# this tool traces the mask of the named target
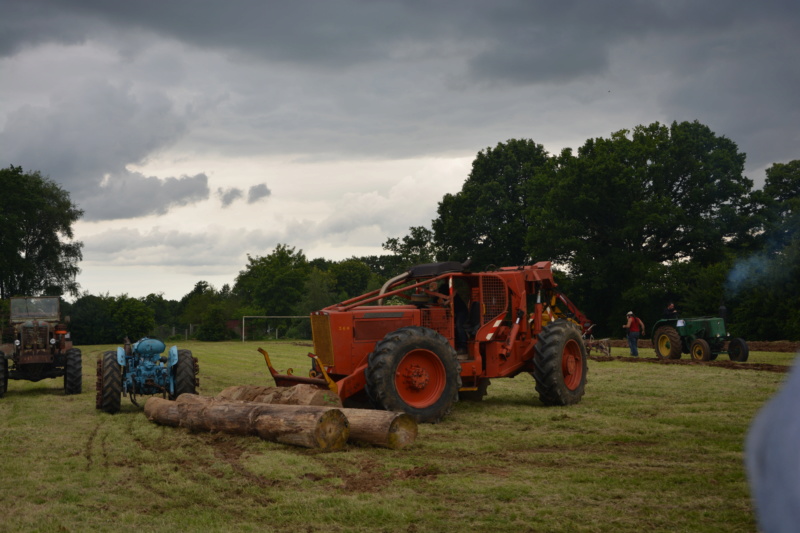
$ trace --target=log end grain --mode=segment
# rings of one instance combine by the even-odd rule
[[[409,446],[414,443],[418,433],[418,425],[414,418],[404,413],[397,416],[392,422],[389,429],[387,443],[387,447],[393,449],[401,449]]]

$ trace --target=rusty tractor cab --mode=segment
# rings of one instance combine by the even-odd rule
[[[64,394],[80,394],[82,387],[82,355],[80,350],[74,347],[65,323],[61,322],[59,297],[16,297],[10,299],[10,316],[13,333],[13,343],[0,345],[0,398],[6,393],[9,379],[36,381],[64,376]]]
[[[267,353],[262,351],[277,385],[290,386],[299,383],[309,383],[334,390],[343,399],[367,399],[378,409],[407,412],[421,422],[437,422],[447,414],[458,399],[481,400],[492,378],[513,377],[525,371],[533,375],[540,400],[546,405],[568,405],[578,403],[584,394],[587,371],[586,351],[575,314],[580,312],[557,289],[549,261],[518,267],[507,267],[485,272],[471,272],[457,261],[419,265],[385,283],[381,289],[325,308],[311,315],[314,349],[312,370],[307,377],[279,373],[272,367]]]

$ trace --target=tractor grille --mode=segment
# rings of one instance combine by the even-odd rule
[[[505,311],[507,307],[506,295],[506,286],[500,278],[492,276],[484,276],[482,279],[482,298],[484,305],[482,320],[483,325]]]
[[[48,347],[48,328],[44,327],[24,327],[22,334],[22,349],[42,349]]]
[[[334,366],[334,358],[330,325],[329,316],[321,314],[314,314],[310,315],[315,354],[324,365],[329,366]]]

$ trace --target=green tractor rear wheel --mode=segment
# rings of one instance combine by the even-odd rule
[[[653,338],[653,342],[656,355],[659,359],[680,359],[682,351],[681,339],[676,329],[668,326],[662,326],[656,331]]]

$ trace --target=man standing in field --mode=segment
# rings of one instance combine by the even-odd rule
[[[627,323],[623,327],[627,332],[627,337],[630,350],[630,355],[634,357],[638,357],[638,338],[645,333],[645,328],[643,322],[630,311],[627,314]]]

